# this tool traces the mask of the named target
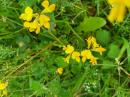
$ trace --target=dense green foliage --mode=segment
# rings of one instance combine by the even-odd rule
[[[42,29],[39,34],[31,33],[23,26],[23,22],[19,18],[20,14],[24,11],[25,7],[30,6],[34,9],[35,12],[40,12],[42,8],[41,7],[41,2],[44,0],[0,0],[0,80],[9,82],[7,87],[8,93],[8,97],[129,97],[130,93],[130,54],[130,17],[129,12],[125,17],[124,22],[119,24],[117,23],[112,24],[106,19],[110,7],[106,0],[50,0],[50,2],[56,4],[56,10],[50,14],[51,20],[51,26],[52,26],[50,30]],[[91,35],[97,39],[97,42],[103,46],[106,50],[101,57],[98,53],[93,53],[98,59],[98,65],[92,65],[88,62],[82,63],[83,62],[78,63],[74,60],[70,60],[70,63],[68,64],[64,61],[65,53],[63,50],[63,45],[72,44],[78,52],[87,47],[85,39]],[[60,76],[57,72],[57,68],[61,67],[63,68],[63,72]]]

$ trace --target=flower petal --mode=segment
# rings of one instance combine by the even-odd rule
[[[46,8],[49,6],[49,1],[48,0],[44,0],[42,3],[42,6]]]
[[[30,22],[24,22],[24,27],[29,28],[30,26]]]
[[[123,22],[124,17],[126,10],[125,5],[120,5],[119,10],[118,8],[118,13],[117,20],[116,21],[120,23],[121,22]]]
[[[50,23],[48,22],[46,22],[43,24],[45,28],[50,29]]]
[[[110,22],[114,22],[117,18],[118,11],[119,7],[113,7],[110,12],[108,16],[109,17],[107,17]]]
[[[33,12],[32,8],[30,7],[26,7],[25,9],[25,13],[28,14],[32,14]]]

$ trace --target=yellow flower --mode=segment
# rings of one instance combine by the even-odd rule
[[[50,22],[50,17],[47,16],[43,14],[39,16],[39,21],[41,26],[43,26],[48,29],[50,29],[50,25],[49,20]]]
[[[92,48],[90,47],[94,48],[99,47],[99,44],[97,44],[96,39],[92,36],[91,36],[87,39],[86,39],[88,46],[88,48]]]
[[[115,21],[121,23],[119,22],[123,22],[124,17],[126,10],[125,6],[123,5],[119,6],[121,7],[113,7],[111,10],[109,16],[108,14],[108,19],[110,22],[114,22]]]
[[[69,61],[71,57],[71,55],[68,55],[65,59],[64,57],[64,61],[69,64]]]
[[[90,61],[92,65],[98,64],[97,63],[97,57],[96,59],[93,55],[93,57],[91,57]]]
[[[80,62],[80,53],[75,51],[72,53],[72,59],[74,59],[78,62]]]
[[[108,3],[112,5],[118,4],[120,2],[117,0],[108,0]]]
[[[63,49],[64,50],[66,54],[67,54],[69,55],[65,58],[64,59],[65,62],[68,63],[69,63],[70,58],[74,59],[78,62],[80,62],[80,53],[76,51],[74,51],[74,47],[70,45],[66,45],[68,46],[64,46]]]
[[[64,50],[66,54],[72,54],[73,50],[74,52],[74,47],[70,45],[67,45],[67,47],[64,46],[63,49]]]
[[[20,19],[25,20],[24,25],[24,27],[29,29],[30,33],[31,32],[35,31],[37,35],[40,31],[40,27],[44,26],[45,28],[50,29],[50,17],[43,14],[45,13],[49,13],[54,11],[55,9],[55,4],[52,4],[50,5],[48,0],[44,0],[42,3],[42,5],[45,9],[40,14],[36,13],[33,14],[33,9],[30,7],[26,7],[24,13],[22,13],[19,17]],[[33,22],[32,20],[33,18]]]
[[[31,32],[35,31],[37,35],[40,31],[40,24],[36,21],[32,21],[34,22],[24,22],[24,27],[28,28],[30,32]]]
[[[0,84],[0,90],[2,90],[6,89],[6,88],[8,84],[8,82],[2,83],[1,81]]]
[[[117,23],[123,22],[124,17],[126,12],[126,8],[129,8],[130,6],[130,1],[128,0],[108,0],[108,2],[112,7],[112,8],[108,16],[108,20],[111,22],[115,22],[113,21],[119,22]]]
[[[24,22],[24,27],[29,28],[30,26],[30,22]]]
[[[57,68],[57,72],[60,76],[63,72],[63,68],[59,67],[61,68]]]
[[[109,17],[107,17],[110,22],[114,22],[116,20],[118,12],[118,7],[113,7],[110,12],[108,16]]]
[[[81,52],[82,60],[83,64],[87,59],[91,59],[92,55],[93,56],[90,50],[84,50]]]
[[[128,8],[130,8],[130,1],[129,0],[125,0],[125,3]]]
[[[21,14],[19,18],[23,20],[30,21],[32,20],[33,15],[33,11],[31,7],[26,7],[25,10],[25,12]]]
[[[40,33],[40,25],[37,25],[36,32],[35,30],[36,34],[38,34]]]
[[[50,13],[54,11],[55,9],[55,4],[53,4],[49,5],[49,1],[48,0],[44,0],[42,3],[42,5],[45,9],[41,12],[44,13]]]
[[[37,35],[40,31],[40,26],[38,22],[36,21],[34,21],[30,23],[30,26],[29,31],[31,32],[35,31]]]
[[[101,46],[97,47],[99,48],[95,48],[92,50],[100,53],[100,54],[101,56],[103,52],[107,50]]]

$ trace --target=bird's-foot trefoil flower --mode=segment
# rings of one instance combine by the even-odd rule
[[[93,36],[89,36],[88,39],[86,39],[88,47],[88,49],[93,48],[99,47],[99,44],[97,44],[96,40]]]
[[[24,23],[23,24],[25,28],[29,29],[30,32],[35,32],[37,34],[41,33],[40,32],[41,27],[43,27],[49,30],[51,27],[50,22],[51,20],[48,14],[54,11],[55,9],[55,4],[52,4],[50,5],[48,0],[44,0],[42,3],[42,5],[44,8],[42,12],[38,13],[33,13],[33,9],[30,7],[29,6],[25,8],[24,14],[23,12],[19,17],[20,19],[24,20]]]
[[[101,46],[100,46],[96,48],[91,49],[96,52],[98,52],[101,56],[103,52],[107,50]]]
[[[40,25],[46,27],[44,28],[50,29],[50,17],[47,16],[43,14],[42,13],[39,17],[39,21]]]
[[[55,4],[52,4],[50,5],[48,0],[44,0],[42,3],[43,8],[44,6],[44,11],[43,9],[42,13],[50,13],[54,11],[55,9]]]
[[[19,18],[26,21],[31,21],[33,16],[33,9],[30,7],[26,7],[25,10],[25,12],[21,14]]]
[[[74,47],[70,45],[66,45],[68,46],[64,46],[63,49],[64,50],[66,54],[70,54],[74,51]]]
[[[111,10],[108,16],[107,17],[109,21],[113,23],[114,22],[118,22],[119,23],[123,22],[124,17],[126,12],[126,10],[130,8],[130,1],[128,0],[107,0],[108,2],[111,6]]]
[[[80,53],[76,51],[73,50],[75,50],[73,46],[69,45],[65,46],[64,45],[63,49],[67,55],[66,59],[65,57],[64,60],[66,63],[69,63],[69,61],[71,58],[77,61],[78,62],[80,62]]]
[[[4,97],[7,96],[7,89],[6,89],[8,85],[8,82],[4,82],[0,81],[0,97]]]
[[[63,73],[63,68],[61,67],[59,68],[57,68],[56,72],[60,75],[64,74]]]
[[[75,50],[72,54],[72,59],[74,59],[78,62],[80,62],[80,53],[76,51]]]
[[[86,39],[87,45],[87,49],[85,49],[80,52],[75,51],[75,48],[71,45],[64,46],[63,49],[67,55],[68,56],[64,58],[64,61],[67,63],[69,63],[70,59],[74,59],[75,60],[79,63],[81,60],[84,64],[87,60],[88,61],[93,65],[97,64],[97,60],[98,58],[94,56],[93,52],[96,52],[100,54],[101,56],[105,50],[106,52],[106,49],[101,46],[101,45],[97,43],[96,38],[92,36],[91,36]]]
[[[91,51],[86,49],[86,50],[81,51],[82,62],[84,63],[87,59],[91,59],[92,55],[93,56]]]

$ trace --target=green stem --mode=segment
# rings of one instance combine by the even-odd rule
[[[13,20],[14,19],[7,18],[7,20],[8,20],[22,27],[23,27],[23,25],[19,23],[18,22]]]
[[[118,61],[116,62],[120,62],[120,60],[124,53],[127,48],[127,41],[123,38],[124,43],[122,47],[118,56],[116,60]]]
[[[64,46],[64,43],[53,34],[54,33],[48,32],[52,37],[62,45]]]
[[[60,20],[55,21],[58,22],[59,22],[67,24],[67,25],[77,38],[81,40],[83,43],[84,41],[76,32],[71,26],[68,22]]]
[[[84,41],[76,32],[67,21],[66,23],[71,30],[77,38],[81,40],[83,43]]]

